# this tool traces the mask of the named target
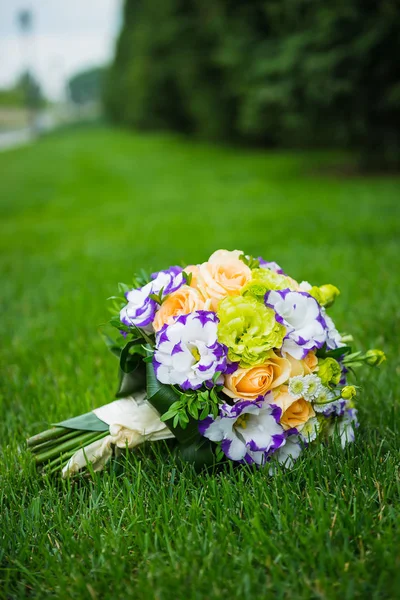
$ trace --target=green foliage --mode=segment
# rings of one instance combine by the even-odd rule
[[[6,89],[0,89],[0,106],[9,107],[13,107],[37,109],[45,106],[46,102],[42,91],[40,85],[33,75],[29,72],[24,72],[13,87]]]
[[[185,429],[187,425],[190,421],[190,417],[196,420],[202,420],[211,414],[216,417],[219,411],[219,404],[221,401],[217,393],[221,391],[223,386],[215,386],[210,389],[198,390],[190,390],[183,392],[176,390],[179,397],[170,407],[168,411],[162,415],[161,420],[166,421],[173,418],[173,426],[175,427],[179,424],[182,429]]]
[[[389,0],[322,2],[318,0],[259,0],[232,3],[225,0],[202,0],[188,3],[181,0],[148,1],[126,0],[124,23],[118,43],[114,62],[108,75],[105,98],[109,113],[118,122],[143,129],[169,128],[214,139],[239,140],[249,143],[275,145],[326,145],[353,146],[361,152],[364,166],[392,166],[400,164],[400,82],[397,56],[400,52],[400,8]]]
[[[103,127],[51,135],[31,146],[0,154],[0,279],[0,406],[0,598],[40,600],[58,599],[220,600],[225,598],[360,600],[397,598],[399,586],[398,550],[399,464],[398,288],[396,276],[400,269],[398,225],[400,217],[400,178],[391,177],[334,177],[324,174],[344,156],[323,152],[266,152],[224,148],[178,140],[168,135],[133,135]],[[340,330],[353,332],[356,348],[384,347],[389,357],[382,369],[360,369],[358,403],[360,423],[355,443],[344,452],[336,444],[318,447],[305,454],[290,473],[280,469],[272,479],[267,471],[228,464],[210,472],[195,473],[190,464],[178,466],[169,443],[148,444],[134,452],[122,453],[115,469],[65,482],[38,475],[31,453],[23,451],[26,438],[54,422],[86,412],[113,400],[117,361],[105,348],[96,326],[106,320],[105,299],[115,292],[115,282],[129,279],[138,268],[166,268],[183,260],[201,263],[217,248],[239,249],[277,262],[291,275],[318,285],[328,279],[338,283],[342,292],[331,313]]]
[[[68,89],[70,98],[74,103],[83,105],[84,104],[96,102],[100,102],[102,96],[105,71],[105,67],[95,67],[76,74],[68,80]]]

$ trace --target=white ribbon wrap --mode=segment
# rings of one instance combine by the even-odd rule
[[[115,401],[94,410],[94,414],[100,419],[109,425],[110,435],[92,443],[76,452],[70,459],[62,471],[63,477],[67,477],[86,467],[88,463],[92,463],[94,471],[102,470],[112,455],[112,445],[122,448],[133,448],[146,441],[155,441],[175,437],[172,433],[160,419],[158,412],[146,399],[145,392],[133,396]]]

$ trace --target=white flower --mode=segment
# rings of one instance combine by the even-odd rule
[[[343,417],[338,420],[338,431],[341,443],[343,450],[347,444],[354,442],[355,436],[355,429],[358,428],[359,424],[357,417],[357,409],[347,409]]]
[[[326,387],[322,385],[318,396],[314,399],[313,403],[313,407],[316,412],[322,414],[326,417],[333,415],[338,416],[343,414],[347,404],[347,401],[341,398],[337,398],[334,393]]]
[[[320,428],[320,424],[317,417],[311,417],[305,424],[301,431],[300,438],[305,442],[309,443],[315,440],[319,432]]]
[[[306,388],[304,396],[303,396],[306,400],[311,401],[318,397],[322,391],[323,387],[321,380],[317,375],[311,374],[304,377]]]
[[[296,399],[303,398],[307,392],[308,388],[308,383],[305,377],[300,375],[290,378],[289,381],[288,391],[291,396]]]

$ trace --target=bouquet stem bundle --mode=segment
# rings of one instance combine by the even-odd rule
[[[108,435],[108,431],[91,431],[73,430],[63,427],[56,426],[40,433],[28,439],[27,442],[28,447],[33,454],[37,466],[40,467],[44,474],[50,474],[57,470],[62,469],[74,453],[88,445],[105,437]]]

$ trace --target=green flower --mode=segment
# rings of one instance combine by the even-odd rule
[[[383,351],[378,349],[371,349],[366,352],[365,357],[365,362],[370,366],[380,366],[386,359],[386,357]]]
[[[267,291],[274,290],[289,289],[294,290],[293,280],[283,275],[277,273],[269,269],[259,268],[252,270],[252,278],[242,289],[241,294],[244,296],[251,296],[262,302],[264,301],[264,297]]]
[[[315,298],[320,305],[325,307],[329,307],[333,304],[337,297],[340,293],[339,289],[335,286],[331,284],[326,284],[319,287],[314,286],[307,292]]]
[[[356,387],[351,385],[350,386],[346,386],[342,388],[341,392],[341,396],[343,399],[350,400],[357,395]]]
[[[318,375],[321,380],[323,384],[329,387],[333,387],[338,384],[341,378],[341,368],[339,364],[335,359],[329,357],[324,359],[319,359],[318,364]]]
[[[228,357],[232,362],[240,362],[240,367],[249,367],[263,363],[271,353],[272,349],[281,347],[286,331],[284,326],[276,321],[273,309],[266,307],[251,296],[228,297],[220,302],[217,314],[220,321],[218,328],[218,340],[229,348]]]

